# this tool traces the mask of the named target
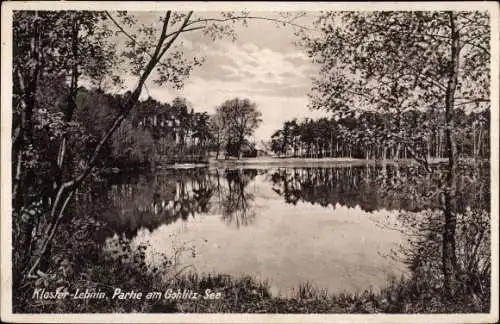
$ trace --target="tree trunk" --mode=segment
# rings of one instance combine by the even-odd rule
[[[480,126],[479,131],[479,133],[477,137],[477,144],[475,145],[476,151],[474,153],[474,159],[477,160],[480,155],[481,150],[482,134],[483,133],[482,130],[481,125],[478,126]]]
[[[431,154],[431,138],[430,140],[431,135],[429,133],[427,136],[427,160],[430,160]]]
[[[455,18],[453,12],[448,12],[450,21],[451,35],[451,59],[449,69],[449,77],[446,91],[445,106],[446,110],[445,117],[445,122],[446,150],[448,161],[448,170],[447,185],[445,191],[445,201],[444,211],[445,221],[443,237],[442,257],[443,267],[445,293],[449,296],[453,296],[457,278],[457,273],[456,244],[455,239],[456,221],[456,172],[457,168],[456,163],[456,156],[457,148],[454,131],[454,97],[457,84],[459,63],[459,35],[455,25]]]
[[[395,160],[399,160],[400,151],[401,147],[401,145],[399,142],[397,145],[396,153],[395,151],[394,158]]]

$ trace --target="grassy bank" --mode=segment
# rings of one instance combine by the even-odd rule
[[[26,305],[23,312],[44,312],[83,313],[93,312],[104,313],[122,312],[163,313],[320,313],[352,314],[357,313],[482,313],[489,312],[489,293],[479,297],[465,291],[457,293],[457,298],[449,299],[443,298],[440,289],[431,287],[424,282],[413,279],[401,279],[391,281],[388,287],[379,292],[368,290],[358,294],[344,293],[334,295],[306,284],[299,287],[295,295],[290,297],[272,297],[267,283],[257,281],[250,277],[233,277],[221,274],[213,275],[186,275],[168,284],[157,281],[141,280],[141,284],[122,289],[122,291],[143,292],[142,300],[126,299],[128,300],[110,299],[115,289],[103,284],[98,290],[107,292],[108,298],[103,300],[76,300],[70,299],[63,301],[33,302]],[[154,291],[160,292],[163,296],[156,300],[145,300],[146,293]],[[178,297],[165,299],[165,293],[177,293],[180,297],[179,292],[185,294],[186,300]],[[198,293],[198,299],[192,300],[187,298],[189,291]],[[75,286],[67,288],[71,291],[83,286]]]
[[[184,278],[177,283],[181,287],[188,287],[196,291],[204,291],[208,289],[221,292],[222,299],[216,301],[201,299],[195,302],[189,301],[181,301],[176,304],[176,308],[182,312],[209,312],[262,313],[413,313],[464,313],[489,312],[489,296],[474,296],[464,291],[457,294],[458,298],[444,299],[439,289],[433,288],[424,282],[414,279],[402,279],[390,281],[388,287],[378,292],[369,290],[359,293],[352,293],[330,294],[326,291],[307,284],[300,285],[294,295],[290,297],[276,297],[272,296],[266,283],[256,281],[250,277],[235,278],[219,274],[211,276],[191,276]]]

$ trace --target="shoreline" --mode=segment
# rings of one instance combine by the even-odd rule
[[[206,162],[198,162],[194,163],[188,162],[181,162],[170,164],[156,164],[156,171],[172,169],[179,170],[184,169],[207,168],[249,168],[254,167],[258,168],[269,167],[307,167],[343,167],[369,165],[400,165],[407,166],[420,164],[415,159],[388,159],[384,160],[351,158],[314,158],[288,157],[284,158],[274,157],[258,157],[258,158],[224,159],[209,158]],[[134,168],[129,170],[116,167],[106,167],[103,172],[105,174],[115,174],[139,171],[142,170]],[[429,165],[434,165],[447,163],[447,158],[432,158],[428,160]],[[467,164],[474,164],[473,158],[466,158],[458,160]],[[476,162],[480,164],[490,161],[485,159],[481,159]],[[149,169],[145,167],[143,170]]]
[[[209,159],[208,164],[209,166],[222,167],[245,166],[278,166],[291,167],[338,166],[343,165],[350,166],[355,165],[378,164],[404,164],[408,165],[413,164],[417,165],[419,163],[412,159],[401,159],[397,160],[391,159],[381,160],[371,159],[345,158],[294,158],[292,157],[288,158],[267,157],[263,158],[244,158],[239,160],[235,159],[230,159],[226,160],[222,159]],[[448,159],[444,158],[433,158],[428,161],[431,164],[445,163]]]

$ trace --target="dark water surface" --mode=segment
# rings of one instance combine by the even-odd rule
[[[184,252],[178,254],[180,266],[191,265],[191,270],[200,273],[222,273],[236,275],[248,274],[260,280],[267,280],[275,294],[288,294],[305,282],[333,293],[344,291],[353,292],[369,288],[378,289],[386,285],[390,276],[399,276],[405,272],[405,266],[388,255],[407,239],[399,232],[383,225],[396,222],[401,211],[418,212],[424,209],[435,208],[433,200],[426,201],[418,198],[432,191],[431,184],[412,181],[417,170],[392,166],[344,166],[329,168],[279,168],[275,167],[255,169],[214,169],[204,168],[160,171],[154,174],[124,175],[110,179],[97,198],[79,202],[91,207],[101,206],[100,213],[108,225],[108,231],[101,236],[104,246],[119,236],[126,236],[135,244],[149,242],[148,261],[151,265],[159,260],[159,253],[173,255],[175,250]],[[473,189],[470,197],[471,203],[478,197]]]

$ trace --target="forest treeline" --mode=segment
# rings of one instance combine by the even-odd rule
[[[256,156],[255,143],[250,142],[249,138],[260,122],[260,113],[250,100],[235,98],[220,105],[215,114],[211,115],[207,112],[195,112],[192,104],[185,98],[177,97],[170,102],[161,102],[149,97],[145,100],[138,101],[135,108],[112,135],[101,154],[103,166],[129,169],[152,166],[156,163],[193,162],[207,161],[210,152],[217,152],[217,156]],[[77,105],[81,108],[74,116],[75,124],[79,124],[89,140],[89,147],[103,133],[119,110],[119,103],[125,101],[130,94],[110,94],[98,90],[81,87],[76,97]],[[241,120],[246,125],[238,125]],[[255,125],[249,124],[252,119]],[[233,108],[230,103],[236,104]]]
[[[107,166],[127,167],[140,166],[148,166],[155,161],[167,159],[171,162],[186,160],[193,161],[204,157],[210,144],[211,134],[209,127],[209,114],[196,112],[184,98],[177,97],[170,103],[162,103],[151,98],[138,102],[128,118],[123,121],[106,145],[103,155]],[[98,137],[105,129],[119,109],[117,103],[124,100],[128,94],[120,95],[108,94],[94,90],[80,89],[77,98],[82,111],[76,117],[77,121],[83,124],[88,132],[93,136]]]
[[[353,113],[341,118],[321,118],[316,120],[307,118],[300,121],[296,119],[285,121],[282,128],[273,133],[271,140],[271,148],[273,152],[282,157],[306,157],[310,158],[333,157],[342,157],[372,159],[400,159],[413,158],[416,152],[421,156],[440,158],[446,157],[445,139],[444,113],[429,110],[425,111],[415,110],[399,113],[364,111],[357,114]],[[490,154],[489,140],[490,124],[490,116],[487,110],[467,113],[464,109],[457,108],[455,112],[457,129],[456,136],[458,156],[462,158],[488,158]]]

